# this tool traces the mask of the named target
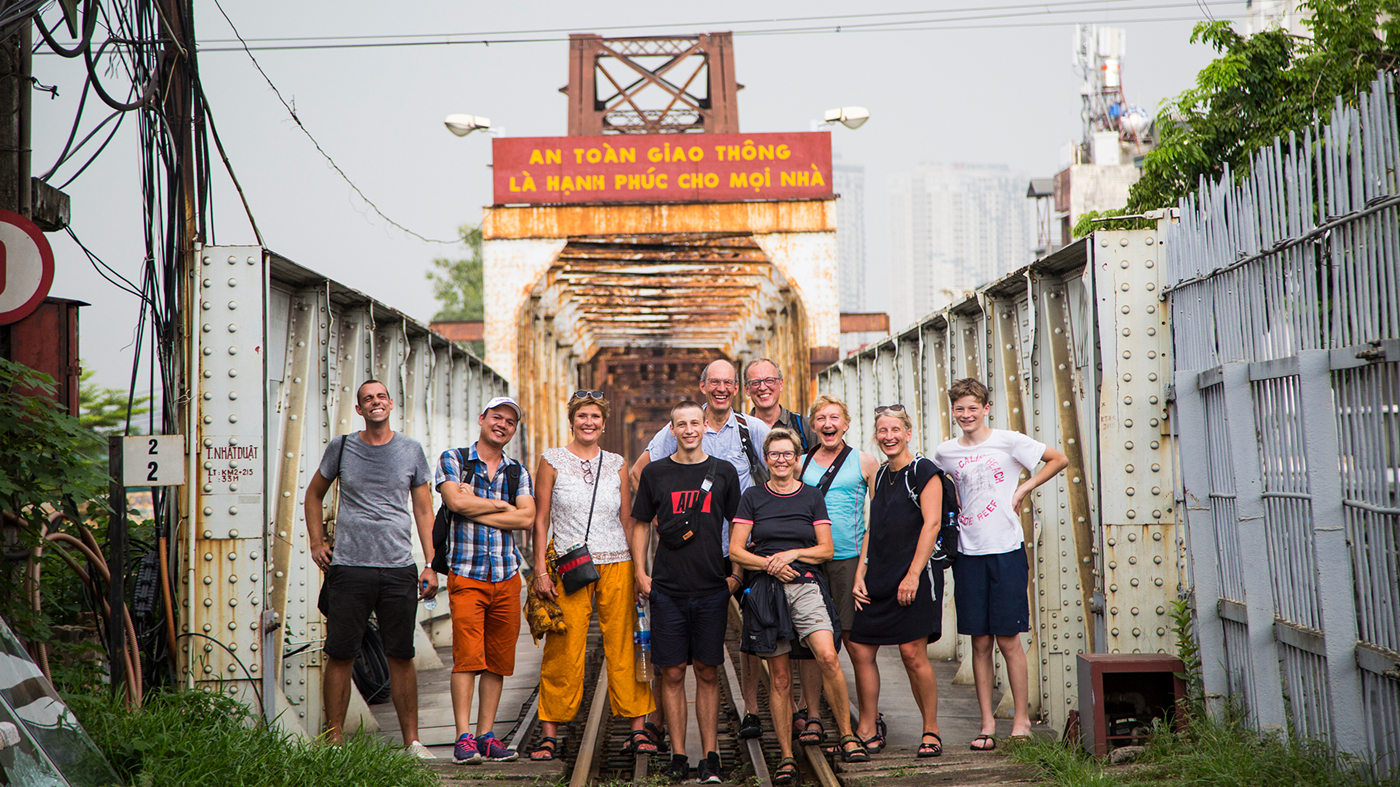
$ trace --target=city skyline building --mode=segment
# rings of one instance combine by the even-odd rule
[[[1031,261],[1034,237],[1032,206],[1025,197],[1028,176],[1003,165],[952,163],[920,163],[913,171],[892,175],[889,180],[889,261],[894,279],[904,285],[889,296],[892,325],[904,326],[953,301],[957,295]]]
[[[866,279],[867,273],[865,223],[865,171],[863,165],[842,163],[838,153],[833,160],[833,187],[839,198],[836,204],[837,216],[838,308],[843,312],[860,312],[866,309]]]

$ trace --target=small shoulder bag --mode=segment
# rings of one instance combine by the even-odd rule
[[[600,579],[600,574],[591,557],[587,543],[591,530],[591,520],[596,503],[597,489],[602,482],[603,452],[599,452],[599,469],[594,478],[593,493],[583,542],[569,547],[555,558],[555,568],[560,577],[565,593],[570,594]]]
[[[695,534],[695,522],[706,498],[714,484],[719,459],[711,456],[708,461],[706,476],[696,497],[684,513],[663,525],[659,525],[657,531],[661,544],[672,550],[678,550],[688,545]]]

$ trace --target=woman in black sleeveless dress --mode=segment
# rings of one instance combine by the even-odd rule
[[[880,680],[875,657],[881,645],[898,645],[910,683],[911,691],[921,711],[924,732],[918,750],[918,757],[938,757],[942,751],[937,722],[937,690],[935,676],[927,655],[927,644],[941,637],[943,572],[929,564],[937,539],[942,510],[942,484],[934,462],[911,454],[912,423],[902,405],[876,408],[876,442],[888,460],[879,468],[871,495],[871,513],[853,588],[856,610],[849,651],[855,671],[859,708],[857,735],[869,745],[884,746],[876,732]]]

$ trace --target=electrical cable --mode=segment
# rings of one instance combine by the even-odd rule
[[[85,79],[73,124],[66,142],[58,158],[50,169],[40,176],[40,180],[47,181],[66,159],[75,138],[80,125],[90,88],[90,84]]]
[[[142,287],[138,288],[136,284],[109,266],[90,250],[86,246],[70,227],[65,227],[65,231],[86,255],[93,266],[103,277],[123,291],[142,299],[147,300]]]
[[[388,217],[374,202],[370,200],[323,148],[302,122],[293,107],[289,104],[245,44],[244,48],[252,62],[299,128],[312,143],[321,155],[351,188],[373,211],[388,223],[402,231],[425,242],[443,244],[457,244],[459,240],[444,240],[428,238],[410,229]],[[236,27],[218,0],[214,0],[215,5],[228,23],[236,36],[241,37]]]
[[[263,697],[259,678],[252,675],[250,671],[233,650],[216,638],[200,632],[183,632],[177,635],[176,640],[186,637],[200,637],[208,640],[222,647],[243,671],[245,675],[251,683],[258,700],[260,709],[263,705]]]
[[[122,112],[114,112],[101,122],[79,145],[74,152],[79,149],[104,125],[114,117],[119,119],[107,137],[92,156],[71,176],[58,187],[59,191],[65,188],[85,172],[88,167],[95,162],[120,129],[126,113]]]
[[[600,31],[651,30],[670,28],[701,29],[715,29],[719,27],[760,24],[870,19],[897,17],[923,16],[1012,11],[1047,13],[1081,13],[1093,11],[1137,10],[1137,4],[1128,0],[1063,0],[1059,2],[1032,3],[992,6],[973,6],[915,11],[880,12],[787,17],[773,17],[695,22],[617,25],[609,25],[593,28]],[[348,41],[393,38],[413,39],[440,37],[444,33],[421,33],[423,34],[270,37],[238,39],[209,39],[209,44],[260,43],[302,41]],[[577,28],[544,28],[471,32],[450,35],[487,37],[577,32]],[[895,25],[923,24],[934,20],[911,19],[874,24]],[[1107,5],[1123,6],[1119,8],[1086,8],[1055,10],[1065,6],[1102,6]],[[1201,7],[1203,2],[1181,2],[1171,7]],[[830,30],[828,26],[811,29],[821,31]],[[552,39],[534,39],[529,42],[560,40]],[[206,49],[200,51],[238,51]],[[844,23],[843,29],[854,26]],[[1227,4],[1216,0],[1217,5]],[[494,38],[489,43],[499,43]]]
[[[791,27],[778,27],[731,31],[735,37],[751,36],[944,31],[1061,26],[1069,22],[1054,20],[981,24],[950,24],[956,22],[1008,19],[1053,15],[1096,13],[1135,13],[1156,9],[1199,8],[1200,4],[1194,1],[1151,5],[1133,4],[1101,9],[1056,9],[1041,5],[1029,7],[1041,9],[1038,13],[985,14],[944,19],[921,19],[892,22]],[[540,37],[491,38],[491,33],[481,34],[457,34],[475,36],[467,39],[418,40],[444,34],[419,34],[330,37],[302,37],[283,39],[252,39],[248,41],[340,41],[348,39],[354,43],[255,44],[246,42],[239,46],[202,46],[200,52],[269,51],[299,51],[323,49],[361,49],[433,46],[556,43],[568,40],[556,36]],[[1118,19],[1095,22],[1101,24],[1151,23],[1201,20],[1199,16],[1188,16]],[[666,28],[674,25],[622,26],[626,28],[635,27]],[[566,29],[552,29],[546,32],[562,32]]]
[[[95,60],[100,58],[107,45],[111,43],[111,38],[100,46],[95,54],[90,46],[84,50],[83,55],[90,82],[98,95],[110,108],[123,112],[138,109],[148,104],[154,92],[155,80],[148,80],[140,98],[134,102],[121,102],[112,97],[103,87],[96,71]],[[134,93],[137,88],[134,82],[131,89]]]
[[[93,0],[84,0],[82,12],[83,20],[82,36],[76,47],[66,48],[59,44],[51,33],[44,25],[40,13],[34,13],[33,20],[43,40],[55,54],[65,58],[75,58],[81,56],[90,45],[96,21],[96,15],[92,13]]]
[[[207,117],[211,133],[221,159],[245,209],[246,214],[258,245],[265,246],[263,238],[254,218],[246,196],[233,170],[218,133],[209,103],[200,84],[198,89],[203,101],[204,112]]]

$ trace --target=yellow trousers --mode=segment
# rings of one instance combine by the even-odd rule
[[[603,640],[610,704],[614,715],[632,718],[648,714],[656,709],[649,683],[638,682],[635,677],[633,632],[635,625],[635,584],[632,560],[598,566],[600,580],[571,594],[563,594],[562,587],[556,587],[567,630],[546,635],[541,667],[539,702],[539,718],[544,721],[562,723],[571,721],[577,713],[583,694],[585,654],[589,625],[595,597]]]

